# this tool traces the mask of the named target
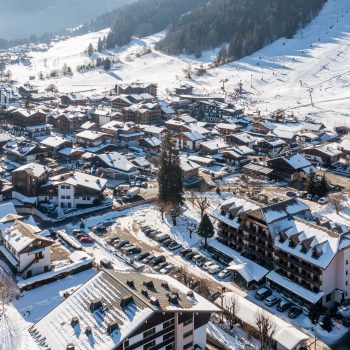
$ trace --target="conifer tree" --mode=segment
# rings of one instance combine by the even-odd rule
[[[316,325],[319,321],[321,312],[320,307],[319,305],[311,305],[313,306],[309,309],[309,313],[308,316],[312,324]]]
[[[174,208],[183,203],[183,177],[182,170],[180,164],[179,152],[176,148],[170,134],[167,134],[162,144],[160,158],[160,164],[158,181],[159,185],[159,201],[165,203],[170,203]]]
[[[198,235],[203,238],[205,239],[205,246],[207,246],[207,239],[213,237],[214,233],[214,228],[212,223],[210,219],[207,214],[204,214],[199,225],[198,230]]]
[[[317,187],[316,184],[316,178],[315,173],[311,172],[307,175],[306,184],[306,191],[310,194],[314,195],[316,192]]]
[[[324,173],[320,181],[317,186],[317,194],[321,197],[323,197],[327,195],[329,191],[329,185],[326,177]]]
[[[89,57],[91,57],[94,51],[93,45],[90,43],[88,47],[88,48],[87,52]]]

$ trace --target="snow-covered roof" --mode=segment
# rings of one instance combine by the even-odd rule
[[[17,214],[17,212],[12,202],[8,202],[6,203],[0,204],[0,217],[1,219],[8,215],[13,214]]]
[[[107,184],[108,180],[81,172],[76,171],[72,173],[62,174],[50,178],[50,182],[55,185],[63,184],[67,184],[71,185],[75,187],[80,186],[92,189],[96,191],[102,191]]]
[[[96,156],[99,158],[109,167],[115,169],[125,172],[131,172],[135,170],[135,166],[124,156],[121,154],[117,152],[109,152],[109,153],[98,155]]]
[[[223,295],[223,301],[220,297],[214,302],[220,306],[222,301],[224,309],[230,309],[233,300],[237,302],[237,317],[245,323],[248,324],[254,328],[256,327],[256,317],[259,312],[264,313],[273,321],[276,326],[276,330],[273,337],[284,349],[293,350],[300,344],[304,345],[304,342],[308,340],[310,337],[293,326],[289,323],[276,316],[273,314],[266,311],[252,302],[241,296],[233,292],[228,292]]]
[[[90,140],[97,140],[106,135],[106,134],[100,132],[88,130],[84,130],[77,134],[76,133],[76,137],[77,137]]]
[[[180,157],[180,163],[181,169],[185,172],[187,172],[195,169],[199,169],[200,167],[200,165],[190,160],[186,157]]]
[[[24,171],[36,177],[39,177],[48,172],[49,168],[46,167],[46,166],[36,163],[32,163],[21,166],[12,172],[17,172]]]
[[[207,244],[211,247],[231,258],[232,260],[226,269],[237,271],[235,272],[239,273],[244,280],[248,282],[252,282],[253,281],[258,282],[264,278],[264,277],[269,271],[260,265],[244,257],[234,250],[220,242],[216,238]]]
[[[315,225],[300,219],[301,218],[294,218],[282,222],[280,226],[276,227],[276,232],[280,233],[275,238],[275,247],[294,255],[314,265],[321,267],[322,269],[326,269],[333,259],[339,250],[340,241],[341,242],[347,241],[347,246],[350,247],[350,240],[332,230],[327,229],[323,226]]]
[[[334,146],[326,144],[325,145],[321,145],[316,147],[309,147],[305,149],[305,151],[315,149],[331,157],[336,156],[338,156],[342,154],[342,151],[341,151]]]
[[[48,136],[40,142],[42,145],[51,147],[55,148],[58,147],[63,144],[67,142],[68,142],[68,140],[62,137],[56,136]]]
[[[342,150],[346,151],[350,151],[350,139],[348,138],[344,138],[340,143],[338,146],[339,149]]]
[[[45,343],[49,348],[57,350],[66,350],[68,344],[74,344],[75,350],[111,350],[124,341],[133,331],[146,322],[149,317],[156,312],[169,311],[216,312],[220,309],[176,280],[168,276],[122,271],[110,271],[104,270],[93,277],[32,327],[29,333],[40,343]],[[87,326],[91,328],[91,334],[86,333]],[[76,324],[72,323],[75,319]]]
[[[217,140],[209,140],[211,141],[206,141],[201,143],[201,146],[213,151],[228,148],[229,146],[225,141]]]
[[[191,131],[193,132],[183,132],[184,135],[190,140],[194,142],[195,141],[197,141],[205,139],[205,137],[201,134],[195,131]]]
[[[310,161],[307,160],[303,155],[299,154],[295,154],[290,156],[282,157],[289,165],[295,169],[301,169],[307,167],[311,165]]]

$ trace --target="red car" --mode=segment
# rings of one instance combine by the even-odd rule
[[[94,239],[92,237],[86,236],[84,236],[80,238],[80,242],[83,243],[90,243],[94,242]]]

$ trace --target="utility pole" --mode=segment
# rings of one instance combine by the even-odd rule
[[[308,89],[308,90],[310,98],[311,104],[313,106],[314,106],[312,94],[313,93],[313,89],[311,88]]]
[[[221,88],[225,93],[225,83],[229,81],[228,80],[227,78],[225,79],[220,80],[220,81],[222,84],[222,88]]]

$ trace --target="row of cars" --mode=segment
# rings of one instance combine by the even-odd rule
[[[276,307],[279,312],[283,312],[289,310],[288,313],[288,317],[292,319],[293,319],[297,318],[302,312],[302,308],[298,307],[290,302],[275,295],[274,295],[270,289],[266,287],[262,287],[255,292],[255,299],[259,301],[264,301],[265,305],[271,307],[275,305],[277,305],[277,307]]]
[[[197,265],[199,267],[201,267],[208,272],[213,275],[218,274],[219,279],[223,279],[231,275],[231,271],[228,270],[223,268],[216,263],[205,256],[192,249],[188,248],[180,250],[180,252],[181,256],[186,260],[191,261]]]
[[[81,230],[77,229],[74,229],[73,232],[72,232],[76,239],[81,243],[93,243],[94,241],[94,239],[92,237]]]
[[[118,237],[117,235],[114,235],[106,240],[107,244],[111,245],[116,250],[127,256],[128,256],[141,253],[141,248],[135,244],[131,243],[127,240],[123,240]]]
[[[107,239],[106,243],[113,247],[116,251],[120,251],[123,255],[130,256],[136,261],[140,263],[145,265],[149,265],[154,270],[162,274],[168,274],[174,270],[174,266],[166,262],[166,258],[162,255],[157,256],[153,255],[149,252],[142,252],[141,248],[135,244],[131,243],[127,240],[121,240],[117,235],[113,235],[113,236]]]
[[[231,275],[231,271],[224,269],[216,263],[198,252],[194,250],[189,248],[185,248],[180,244],[173,239],[171,239],[169,235],[165,234],[158,230],[153,229],[148,226],[142,226],[141,231],[147,236],[162,244],[163,246],[172,251],[180,249],[180,255],[186,260],[191,261],[208,272],[213,275],[218,274],[219,278],[223,279]]]
[[[162,245],[172,251],[177,249],[182,248],[182,245],[178,243],[174,240],[170,238],[169,234],[165,234],[158,230],[153,229],[148,226],[141,226],[141,231],[148,237],[153,239],[158,242],[164,244]]]

